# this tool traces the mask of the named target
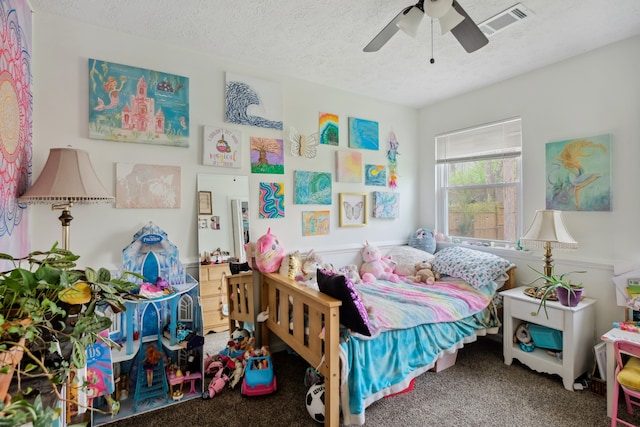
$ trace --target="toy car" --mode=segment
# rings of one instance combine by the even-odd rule
[[[245,373],[241,389],[241,395],[253,396],[269,394],[275,392],[277,389],[276,378],[274,374],[273,367],[270,356],[263,356],[259,357],[252,357],[248,359],[245,369]]]

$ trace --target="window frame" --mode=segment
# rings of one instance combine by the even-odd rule
[[[516,117],[444,133],[435,136],[434,140],[435,158],[435,166],[436,224],[437,230],[457,241],[466,241],[479,244],[483,244],[487,242],[499,242],[507,245],[516,244],[523,229],[523,215],[522,208],[523,204],[522,181],[522,121],[521,117]],[[516,194],[516,205],[517,213],[515,221],[515,241],[462,236],[449,236],[449,191],[453,190],[478,189],[496,189],[514,186]],[[449,140],[442,140],[454,135],[477,132],[492,126],[504,126],[518,121],[520,140],[517,148],[512,144],[500,144],[506,149],[496,150],[492,153],[473,154],[466,156],[457,155],[449,159],[443,154],[443,147],[438,144],[450,144]],[[505,182],[490,184],[450,186],[449,181],[448,166],[455,163],[461,163],[484,160],[498,160],[507,158],[516,158],[517,182],[509,183]],[[503,142],[505,138],[503,133]]]

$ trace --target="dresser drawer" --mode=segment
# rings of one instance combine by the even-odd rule
[[[540,311],[538,312],[539,305],[537,300],[529,302],[516,299],[511,299],[511,316],[526,322],[530,322],[560,330],[564,330],[563,323],[563,311],[559,309],[547,305],[547,309],[546,314],[544,306],[540,308]]]
[[[216,310],[221,311],[223,306],[226,302],[226,298],[220,294],[216,296],[201,296],[201,304],[205,319],[206,319],[207,315],[206,313],[210,311]]]
[[[215,310],[203,312],[204,318],[204,324],[203,329],[205,334],[211,331],[219,332],[221,331],[228,330],[229,325],[227,317],[223,315],[221,310]]]
[[[200,283],[200,292],[201,296],[205,296],[222,295],[226,294],[226,290],[221,279],[216,280],[206,281]]]
[[[230,272],[228,264],[214,264],[210,265],[200,266],[200,281],[202,282],[204,281],[217,280],[221,279],[223,274],[230,274]]]

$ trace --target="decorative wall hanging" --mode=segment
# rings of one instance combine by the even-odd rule
[[[350,183],[362,183],[362,153],[357,151],[336,151],[336,178],[337,182]]]
[[[301,135],[294,127],[290,127],[290,131],[291,153],[293,156],[300,157],[312,158],[316,157],[318,143],[319,145],[318,133],[314,133],[307,136]]]
[[[330,205],[332,193],[332,180],[331,173],[323,172],[294,171],[295,199],[295,204],[319,204]]]
[[[569,211],[611,211],[611,154],[612,134],[605,134],[592,137],[546,143],[546,209]]]
[[[387,186],[386,175],[386,169],[384,165],[365,164],[365,185],[382,186]]]
[[[397,160],[399,143],[396,139],[395,133],[392,131],[390,135],[389,148],[387,152],[387,157],[389,164],[389,180],[388,184],[391,189],[397,189]]]
[[[392,219],[399,218],[399,194],[391,192],[373,192],[373,197],[372,204],[373,204],[372,217],[380,219]]]
[[[285,214],[284,183],[272,182],[259,182],[259,218],[284,218]]]
[[[32,14],[29,4],[24,0],[0,1],[0,37],[2,41],[2,60],[0,64],[0,97],[2,101],[2,128],[0,135],[0,195],[0,252],[20,257],[24,256],[30,251],[28,233],[28,224],[25,207],[17,202],[18,195],[24,194],[31,183],[32,145],[32,76],[30,72],[32,68]],[[3,271],[11,266],[9,262],[0,260],[0,267]]]
[[[319,121],[320,143],[322,144],[338,146],[339,144],[339,116],[334,114],[328,113],[319,113]]]
[[[89,138],[96,139],[185,147],[189,147],[189,78],[95,59],[88,59],[89,77]]]
[[[367,120],[350,117],[348,118],[349,125],[349,147],[352,148],[375,150],[379,150],[379,145],[378,122]]]
[[[181,199],[181,169],[177,166],[151,165],[138,164],[116,163],[116,208],[179,208]]]
[[[329,235],[330,215],[330,211],[326,210],[321,211],[302,211],[302,235],[304,236]]]
[[[203,137],[203,164],[213,166],[233,168],[241,168],[241,157],[242,135],[240,131],[209,126],[204,126]]]
[[[339,223],[340,227],[350,227],[365,226],[367,223],[367,217],[366,213],[367,207],[367,193],[340,193],[339,198],[339,208],[340,214]]]
[[[284,145],[282,139],[250,137],[251,161],[251,173],[284,174]]]
[[[226,122],[279,130],[283,130],[283,114],[282,89],[280,84],[263,80],[258,78],[226,72]]]
[[[198,215],[213,215],[212,198],[212,191],[198,191]]]

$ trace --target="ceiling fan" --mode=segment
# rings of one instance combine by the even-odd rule
[[[418,27],[425,15],[439,22],[442,35],[450,31],[469,54],[488,44],[488,39],[475,23],[464,10],[456,0],[419,0],[416,4],[405,8],[375,36],[363,50],[365,52],[375,52],[385,45],[398,30],[402,30],[415,38]]]

